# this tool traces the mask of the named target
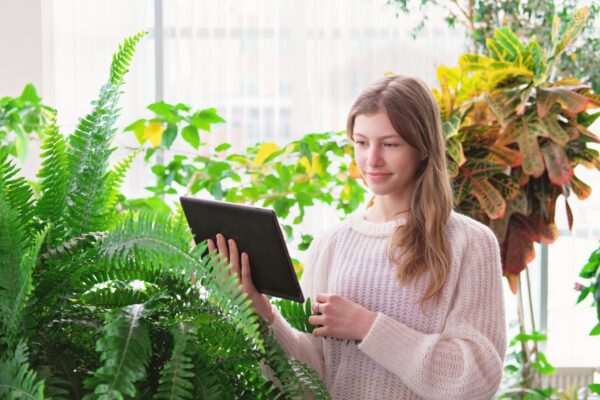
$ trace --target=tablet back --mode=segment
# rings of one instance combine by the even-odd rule
[[[207,200],[189,197],[179,197],[188,223],[194,236],[194,240],[198,244],[211,237],[216,244],[216,233],[222,233],[226,239],[235,239],[240,253],[246,252],[249,256],[252,281],[259,292],[270,295],[299,302],[304,302],[304,298],[291,261],[284,238],[274,211],[269,209],[219,201]]]

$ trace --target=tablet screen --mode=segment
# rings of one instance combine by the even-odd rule
[[[304,298],[280,227],[275,213],[272,209],[211,200],[207,200],[183,196],[180,200],[189,226],[194,236],[194,241],[198,244],[210,238],[216,243],[216,233],[222,233],[226,239],[234,239],[237,243],[240,254],[245,251],[249,256],[252,281],[258,291],[265,294],[299,302],[304,302]]]

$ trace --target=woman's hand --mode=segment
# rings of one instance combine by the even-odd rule
[[[273,322],[274,316],[270,302],[266,296],[257,291],[253,284],[251,279],[249,258],[246,252],[242,252],[240,264],[240,257],[236,242],[232,239],[226,240],[223,235],[217,233],[217,242],[216,247],[212,239],[208,239],[208,248],[211,253],[217,247],[219,252],[220,258],[225,260],[233,266],[230,270],[230,275],[235,274],[238,278],[239,283],[242,288],[242,292],[246,293],[251,302],[256,313],[266,319],[270,325]]]
[[[312,331],[314,336],[327,336],[341,339],[354,340],[362,340],[368,333],[377,316],[377,313],[369,310],[362,306],[338,294],[318,294],[315,302],[311,307],[317,315],[310,316],[308,322],[314,325],[322,325]]]

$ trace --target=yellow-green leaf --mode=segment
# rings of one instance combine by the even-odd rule
[[[274,143],[266,142],[262,143],[253,162],[255,166],[260,166],[263,164],[264,160],[268,158],[272,154],[280,149],[278,145]]]
[[[162,135],[165,129],[165,128],[161,123],[157,122],[151,122],[146,125],[143,136],[145,140],[149,140],[154,148],[160,145],[162,139]]]

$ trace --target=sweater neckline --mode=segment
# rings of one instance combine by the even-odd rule
[[[349,217],[351,227],[358,232],[368,236],[381,237],[385,237],[392,234],[396,227],[401,226],[406,224],[406,217],[403,216],[391,221],[380,223],[369,221],[365,219],[365,211],[357,211]]]

